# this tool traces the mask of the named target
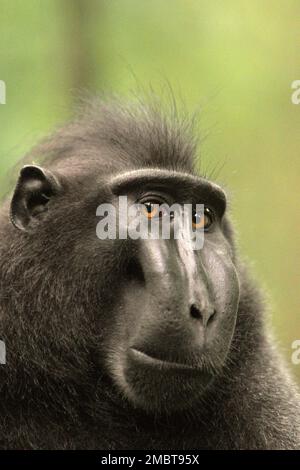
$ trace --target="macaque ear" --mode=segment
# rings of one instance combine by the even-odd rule
[[[60,185],[55,176],[50,172],[38,166],[32,165],[26,165],[21,170],[11,203],[10,217],[13,224],[16,228],[25,231],[29,229],[32,224],[41,218],[42,214],[48,210],[48,203],[53,196],[59,192]]]

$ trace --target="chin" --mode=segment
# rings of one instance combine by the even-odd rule
[[[203,397],[205,392],[216,376],[216,372],[204,366],[204,361],[199,362],[199,366],[184,363],[167,361],[156,358],[134,348],[129,348],[117,367],[113,373],[114,380],[125,396],[136,408],[140,408],[148,412],[161,413],[169,413],[187,410]]]

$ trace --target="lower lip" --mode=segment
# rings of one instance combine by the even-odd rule
[[[148,366],[153,368],[154,367],[158,368],[162,370],[169,370],[171,369],[176,370],[179,372],[180,370],[197,371],[197,368],[188,365],[175,362],[164,361],[150,356],[134,348],[130,348],[128,352],[129,358],[138,363],[142,365]]]

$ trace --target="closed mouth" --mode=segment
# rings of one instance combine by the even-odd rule
[[[198,369],[193,366],[181,363],[162,360],[151,356],[135,348],[131,347],[129,350],[129,354],[131,358],[139,362],[153,367],[157,367],[161,369],[167,369],[188,370],[192,370],[196,371]]]

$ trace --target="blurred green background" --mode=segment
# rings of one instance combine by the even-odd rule
[[[291,364],[291,342],[300,338],[300,275],[300,212],[298,207],[300,180],[300,107],[291,103],[291,83],[300,77],[300,0],[255,0],[248,2],[237,0],[32,0],[0,0],[0,79],[5,81],[7,89],[6,105],[0,105],[0,195],[7,190],[7,172],[38,139],[72,115],[76,94],[80,90],[117,92],[125,96],[135,89],[137,82],[146,88],[150,84],[158,89],[168,80],[179,100],[183,100],[189,109],[202,108],[200,127],[206,137],[202,145],[202,167],[209,172],[217,168],[217,181],[229,189],[231,208],[242,252],[251,262],[253,271],[265,288],[270,302],[270,321],[291,367],[300,379],[300,367]]]

